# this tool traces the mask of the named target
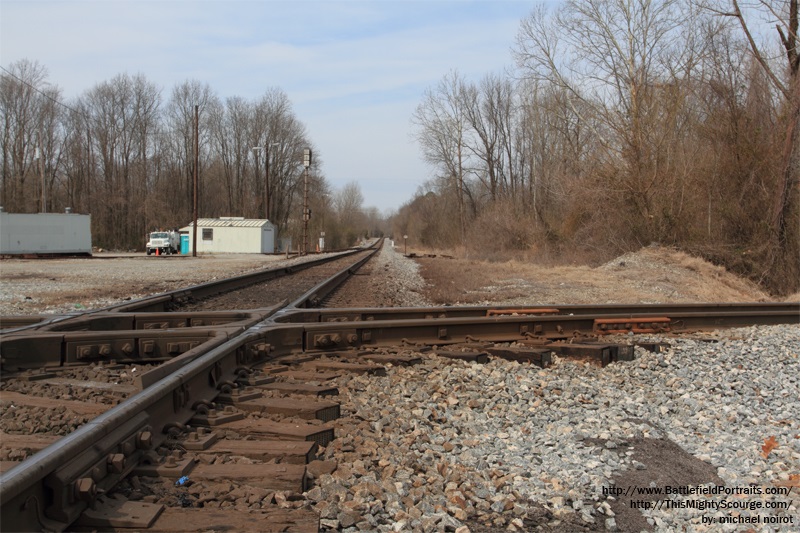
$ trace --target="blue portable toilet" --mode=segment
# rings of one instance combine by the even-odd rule
[[[187,234],[181,234],[180,239],[180,253],[183,255],[187,255],[189,252],[189,235]]]

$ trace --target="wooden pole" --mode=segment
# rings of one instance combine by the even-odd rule
[[[198,176],[199,154],[199,105],[195,105],[195,114],[194,149],[194,157],[193,190],[193,243],[192,247],[193,251],[193,257],[197,257],[197,236],[198,214]]]

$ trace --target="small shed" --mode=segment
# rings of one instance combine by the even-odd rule
[[[69,254],[92,255],[91,235],[91,215],[67,213],[7,213],[0,208],[0,254],[7,255],[48,254]]]
[[[275,226],[267,219],[246,219],[242,217],[222,217],[218,218],[203,218],[197,220],[197,253],[275,253]],[[193,251],[193,239],[194,223],[180,229],[180,234],[189,234],[189,253]]]

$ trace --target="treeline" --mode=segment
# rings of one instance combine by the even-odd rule
[[[556,255],[571,251],[600,260],[656,242],[697,253],[752,278],[779,295],[800,289],[800,222],[798,164],[800,148],[800,90],[797,0],[758,4],[748,13],[776,18],[765,46],[735,0],[722,0],[715,6],[679,0],[567,0],[554,12],[540,7],[521,23],[513,50],[518,69],[508,74],[488,74],[476,83],[453,71],[426,92],[414,115],[417,138],[436,175],[398,212],[393,231],[428,247],[463,247],[469,254],[490,256],[506,252]]]
[[[304,188],[303,150],[310,147],[315,155],[309,174],[309,244],[312,251],[321,232],[325,232],[326,249],[346,247],[382,226],[375,209],[365,209],[358,185],[351,184],[336,192],[321,174],[321,159],[284,92],[274,87],[255,101],[236,96],[222,99],[206,84],[190,80],[174,87],[165,99],[162,89],[142,75],[122,74],[101,83],[74,100],[65,101],[58,87],[48,83],[46,68],[34,61],[24,60],[3,68],[0,84],[0,119],[2,123],[2,149],[1,204],[8,213],[63,212],[68,207],[77,213],[91,213],[93,245],[109,249],[143,249],[146,233],[155,229],[181,227],[193,220],[195,155],[195,106],[198,118],[198,217],[241,216],[248,218],[269,218],[278,228],[279,236],[292,238],[294,250],[302,244]]]

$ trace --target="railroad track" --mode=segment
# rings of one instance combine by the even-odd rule
[[[434,354],[443,361],[484,363],[491,356],[546,368],[556,354],[593,360],[600,365],[632,359],[634,343],[619,340],[619,334],[667,334],[713,328],[800,322],[799,304],[573,306],[519,308],[463,307],[380,309],[323,309],[314,307],[370,257],[370,252],[357,252],[305,288],[292,288],[291,297],[241,309],[211,311],[210,297],[236,300],[231,291],[242,291],[250,299],[260,285],[288,272],[243,276],[86,313],[43,320],[4,320],[0,346],[4,381],[18,380],[14,391],[4,386],[2,402],[51,419],[48,434],[25,436],[26,420],[20,421],[15,434],[3,434],[2,447],[17,450],[9,459],[26,459],[4,471],[0,480],[0,529],[6,531],[148,529],[178,531],[224,528],[244,531],[317,530],[321,517],[303,506],[302,496],[312,479],[329,473],[337,466],[317,459],[318,453],[336,438],[334,422],[343,415],[335,380],[347,374],[383,375],[387,367],[419,364],[422,354]],[[226,487],[234,489],[230,500],[253,502],[245,509],[226,506]],[[175,504],[166,506],[141,495],[160,494]],[[186,496],[186,483],[205,488],[194,497]],[[658,352],[663,346],[641,341],[641,347]],[[213,508],[197,507],[211,500],[224,503]],[[247,465],[231,459],[247,457]],[[42,398],[47,392],[59,398]]]

